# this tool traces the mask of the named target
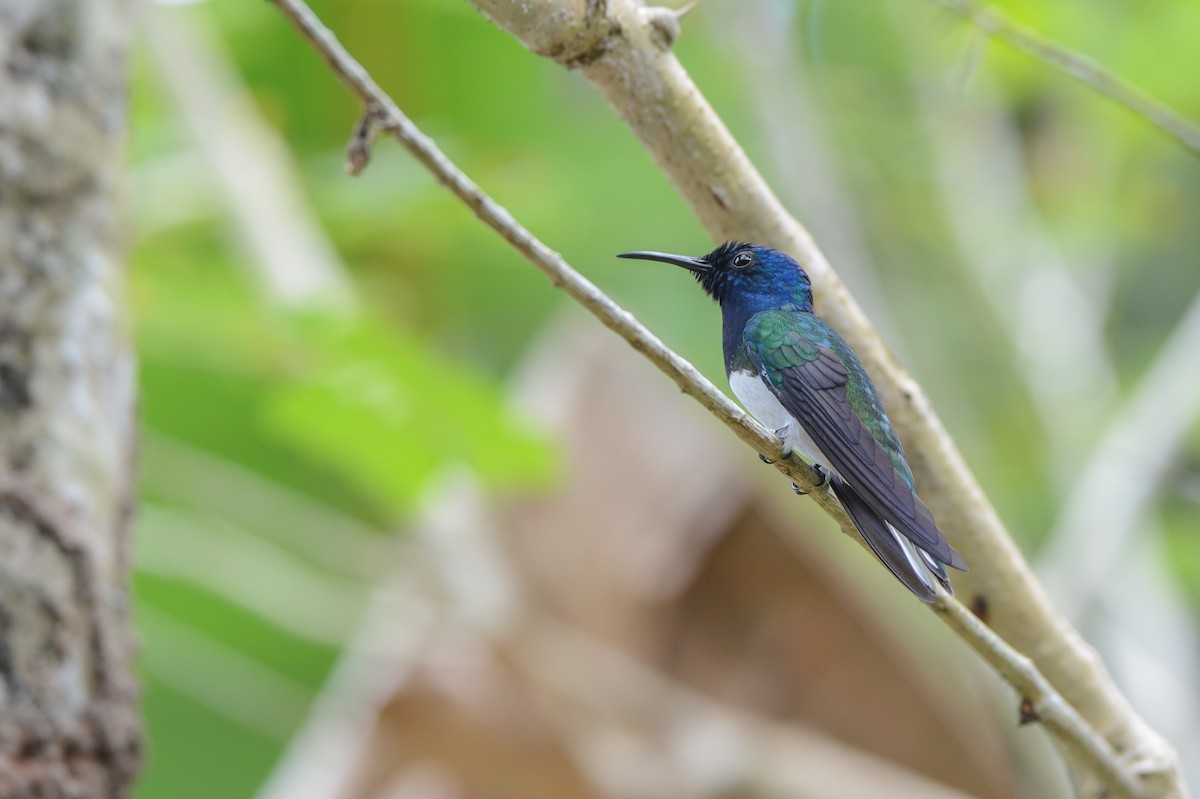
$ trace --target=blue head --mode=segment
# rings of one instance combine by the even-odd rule
[[[715,298],[727,315],[748,316],[760,311],[789,308],[811,313],[813,309],[811,285],[808,276],[795,260],[783,253],[767,247],[731,241],[698,258],[645,251],[622,253],[618,257],[668,262],[688,269],[709,295]]]

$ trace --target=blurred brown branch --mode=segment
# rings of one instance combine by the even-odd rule
[[[995,37],[1015,49],[1054,67],[1107,97],[1172,137],[1195,155],[1200,155],[1200,127],[1165,104],[1155,99],[1088,57],[1047,39],[1033,30],[1011,20],[998,8],[971,0],[925,0],[930,3],[973,24],[989,36]]]
[[[917,385],[897,367],[873,329],[805,231],[781,206],[673,57],[649,10],[624,1],[566,11],[552,0],[517,5],[482,1],[475,4],[530,47],[567,65],[582,68],[621,113],[716,238],[736,235],[781,247],[797,255],[814,279],[825,315],[846,335],[872,370],[914,455],[914,465],[938,516],[978,570],[968,583],[989,605],[996,636],[952,598],[940,597],[937,608],[956,631],[1016,685],[1035,711],[1055,717],[1048,727],[1068,748],[1081,755],[1099,782],[1122,795],[1185,796],[1174,752],[1131,710],[1091,651],[1052,609]],[[778,459],[779,443],[684,361],[520,225],[464,175],[402,113],[307,8],[296,0],[274,0],[315,46],[338,75],[366,104],[365,117],[396,137],[460,199],[564,290],[642,353],[761,454]],[[776,466],[804,487],[815,486],[811,468],[788,460]],[[846,528],[846,517],[824,491],[813,497]],[[369,134],[360,127],[354,142],[357,163]],[[1004,638],[1029,645],[1033,661],[1006,644]]]

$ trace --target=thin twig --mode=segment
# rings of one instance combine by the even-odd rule
[[[815,471],[792,458],[783,459],[779,441],[747,415],[695,369],[535,237],[461,172],[396,106],[301,0],[271,0],[287,15],[367,108],[379,107],[381,128],[391,133],[449,189],[565,292],[589,309],[594,315],[667,374],[683,391],[697,400],[759,453],[776,461],[776,467],[802,486],[811,489],[818,483]],[[1123,797],[1138,797],[1138,778],[1109,743],[1056,691],[1029,659],[1012,648],[978,620],[958,601],[943,593],[934,606],[940,617],[1026,698],[1045,727],[1081,758],[1104,783]],[[814,491],[812,497],[845,527],[847,518],[827,491]]]
[[[348,87],[365,102],[364,118],[397,138],[443,184],[550,279],[556,287],[562,289],[666,373],[683,390],[724,421],[734,432],[803,488],[812,489],[821,482],[814,469],[793,458],[785,458],[779,440],[738,407],[688,362],[669,349],[653,334],[516,221],[507,210],[495,202],[449,160],[431,140],[418,129],[305,5],[291,0],[272,0],[299,28]],[[354,129],[352,165],[367,157],[360,150],[369,144],[362,119]]]
[[[1194,154],[1200,155],[1200,127],[1165,104],[1155,99],[1086,56],[1071,50],[1010,19],[995,7],[969,0],[925,0],[930,3],[964,19],[1013,48],[1055,67],[1117,103],[1174,138]]]
[[[1118,757],[1109,742],[1086,721],[1051,685],[1028,657],[1016,651],[962,604],[943,592],[939,592],[932,609],[1013,687],[1021,698],[1019,723],[1039,722],[1078,757],[1080,762],[1087,763],[1104,784],[1116,790],[1120,795],[1134,797],[1142,795],[1135,774]]]

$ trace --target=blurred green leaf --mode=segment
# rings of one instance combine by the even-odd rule
[[[446,464],[461,462],[472,466],[490,485],[510,487],[549,479],[555,464],[549,444],[521,425],[506,410],[501,393],[490,382],[431,350],[418,340],[371,320],[342,321],[309,317],[299,326],[313,359],[292,382],[273,391],[266,404],[268,425],[284,440],[317,461],[332,466],[382,504],[398,513],[409,509],[427,480]]]

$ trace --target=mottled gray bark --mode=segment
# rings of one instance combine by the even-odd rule
[[[128,595],[130,521],[133,506],[134,370],[124,311],[119,180],[126,109],[126,52],[133,22],[131,0],[0,0],[0,796],[107,797],[124,796],[141,760]]]

